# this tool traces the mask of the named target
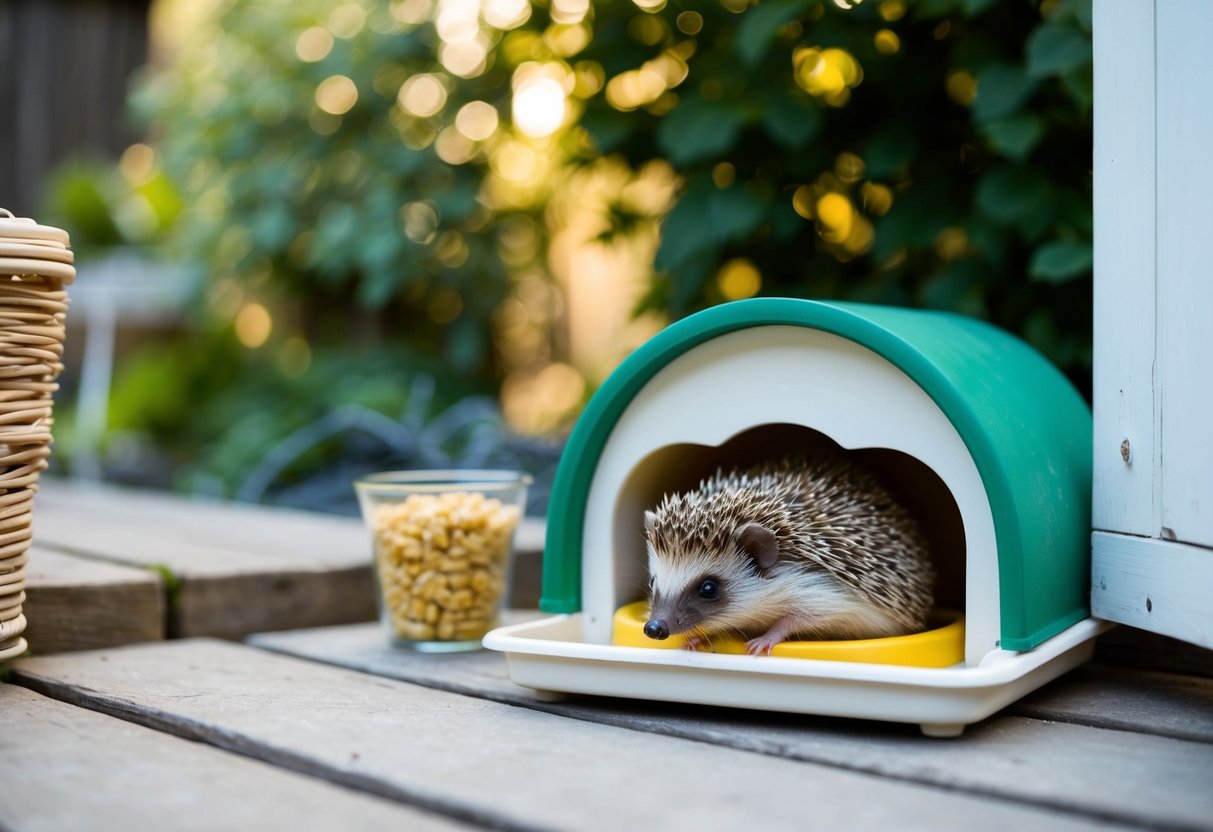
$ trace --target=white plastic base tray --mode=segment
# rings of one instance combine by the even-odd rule
[[[1088,618],[1026,653],[993,651],[977,667],[925,668],[627,647],[582,642],[580,614],[560,616],[499,628],[484,636],[484,647],[506,653],[512,681],[544,694],[577,693],[867,719],[919,724],[927,736],[957,736],[968,725],[983,719],[1090,658],[1096,636],[1111,625]]]

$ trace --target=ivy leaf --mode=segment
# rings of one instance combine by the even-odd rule
[[[970,316],[982,318],[988,317],[988,309],[985,298],[985,285],[989,270],[973,258],[966,258],[949,264],[929,279],[921,289],[921,302],[925,307],[959,312]]]
[[[671,272],[670,276],[673,288],[672,311],[680,316],[688,311],[703,295],[708,279],[719,262],[719,250],[714,246],[708,246],[698,252],[678,269]]]
[[[916,148],[914,134],[902,124],[886,127],[872,137],[865,146],[862,155],[865,162],[867,176],[873,179],[883,179],[891,177],[912,161]]]
[[[967,16],[973,17],[985,11],[999,1],[997,0],[961,0],[961,7]]]
[[[581,120],[581,126],[588,131],[598,152],[602,154],[608,154],[613,152],[621,146],[631,133],[633,121],[624,114],[613,111],[595,111],[585,114]]]
[[[669,160],[677,167],[684,167],[693,163],[721,155],[733,147],[745,122],[745,113],[739,108],[723,101],[708,101],[696,96],[687,96],[661,121],[657,129],[658,144]]]
[[[768,200],[740,185],[735,184],[725,189],[717,190],[711,196],[708,202],[709,227],[701,230],[704,235],[730,241],[742,239],[755,230],[767,216],[769,204]]]
[[[965,229],[973,248],[980,258],[988,264],[999,266],[1006,261],[1009,243],[1008,236],[1003,228],[974,213],[965,224]]]
[[[803,147],[820,132],[823,122],[823,118],[817,106],[810,103],[798,105],[788,100],[774,100],[766,108],[763,123],[766,132],[777,142],[787,148],[795,150]]]
[[[1051,191],[1048,180],[1036,170],[1013,165],[1004,165],[996,168],[983,176],[977,187],[976,200],[978,207],[989,217],[1002,224],[1031,224],[1049,210]]]
[[[971,108],[974,119],[980,123],[1003,117],[1015,113],[1031,95],[1035,87],[1035,83],[1021,67],[1004,64],[994,64],[983,70],[978,78],[977,93]]]
[[[1076,70],[1092,62],[1092,45],[1090,37],[1072,27],[1054,24],[1043,24],[1035,29],[1028,37],[1026,46],[1028,73],[1032,78],[1044,78]]]
[[[1038,247],[1032,257],[1029,268],[1029,275],[1034,279],[1055,284],[1067,282],[1091,272],[1093,265],[1093,251],[1090,241],[1053,241]]]
[[[1093,68],[1090,64],[1075,71],[1064,73],[1062,77],[1062,85],[1070,97],[1079,107],[1081,111],[1088,112],[1093,102]]]
[[[1016,161],[1024,161],[1044,135],[1045,125],[1040,117],[1029,114],[1023,114],[985,124],[982,130],[992,147],[1001,154]]]
[[[1093,17],[1093,5],[1092,0],[1062,0],[1061,7],[1059,13],[1072,16],[1085,33],[1091,33]]]
[[[955,9],[957,4],[957,0],[920,0],[916,3],[915,16],[922,18],[929,18],[940,17],[952,13]]]
[[[708,176],[699,176],[691,181],[687,189],[665,218],[661,228],[661,240],[654,264],[655,268],[660,271],[675,269],[685,263],[699,252],[715,245],[715,236],[710,232],[711,215],[709,204],[716,189]]]
[[[736,43],[736,51],[745,65],[752,67],[759,63],[766,54],[779,29],[796,19],[807,10],[811,4],[810,0],[769,0],[751,9],[744,17],[737,30]]]

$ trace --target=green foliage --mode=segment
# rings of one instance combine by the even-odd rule
[[[874,0],[848,8],[828,1],[762,0],[735,13],[736,3],[668,4],[649,14],[627,1],[595,4],[594,39],[577,59],[601,62],[610,76],[672,52],[686,56],[687,78],[655,102],[622,112],[604,93],[588,101],[584,121],[595,138],[609,131],[610,143],[594,149],[621,153],[637,168],[655,157],[668,159],[683,178],[678,200],[666,218],[655,266],[657,284],[644,303],[679,316],[727,298],[713,277],[725,261],[744,256],[761,270],[761,294],[856,299],[953,309],[992,320],[1032,341],[1089,391],[1091,231],[1090,0],[1036,3],[1007,0]],[[859,81],[829,92],[827,50],[842,50],[862,68]],[[642,15],[660,19],[662,38],[627,39]],[[823,215],[821,198],[832,193],[847,199],[824,207],[836,215]],[[830,223],[849,204],[851,222]],[[701,31],[683,14],[693,11],[702,19]]]
[[[69,230],[75,253],[85,258],[114,247],[148,243],[160,238],[175,222],[182,208],[179,194],[163,172],[152,168],[130,175],[107,163],[83,158],[70,161],[56,170],[47,185],[46,202],[40,214],[42,221]]]
[[[434,135],[451,125],[462,104],[484,100],[508,113],[511,65],[500,55],[473,81],[446,73],[436,59],[433,26],[402,23],[387,0],[344,6],[332,0],[222,0],[205,30],[195,33],[175,69],[147,79],[134,101],[156,129],[165,167],[186,192],[189,204],[174,240],[175,252],[214,282],[231,281],[273,307],[303,308],[294,331],[311,341],[400,340],[420,355],[442,360],[462,379],[490,385],[497,375],[486,333],[494,310],[508,292],[508,271],[498,254],[500,221],[535,206],[493,204],[482,196],[488,158],[480,151],[461,163],[442,161]],[[403,82],[430,73],[443,86],[445,103],[432,117],[410,116],[397,101]],[[318,60],[304,59],[299,39],[308,32],[328,34],[329,47]],[[325,88],[336,78],[356,92],[338,91],[325,100]]]
[[[568,20],[569,10],[536,2],[524,22],[477,24],[489,48],[483,69],[457,75],[445,68],[434,6],[422,0],[221,0],[211,24],[195,33],[177,68],[145,82],[136,103],[152,122],[165,169],[181,189],[184,207],[173,245],[206,277],[216,315],[202,342],[189,339],[129,367],[114,408],[120,426],[152,431],[195,450],[195,474],[231,483],[274,441],[339,405],[353,403],[394,414],[413,374],[432,371],[448,402],[470,391],[489,391],[501,379],[489,333],[513,275],[543,273],[546,240],[543,210],[563,167],[616,156],[637,172],[654,160],[671,164],[681,180],[675,201],[664,218],[652,284],[641,305],[676,317],[729,298],[741,283],[716,280],[724,265],[742,259],[761,274],[760,294],[860,300],[949,309],[990,320],[1029,339],[1089,390],[1091,230],[1091,0],[873,0],[851,5],[820,0],[596,1],[583,20]],[[531,142],[509,119],[520,66],[534,62],[564,78],[570,116],[553,137]],[[489,103],[500,114],[501,126],[454,161],[435,137],[452,130],[456,111],[473,101]],[[273,334],[259,351],[237,346],[225,316],[254,301],[274,313]],[[544,172],[524,187],[502,188],[500,151],[510,141],[528,147]],[[403,87],[420,74],[439,79],[445,100],[431,116],[405,112]],[[608,207],[604,246],[647,222],[622,201]],[[280,355],[291,338],[310,344],[314,362],[306,372],[286,372]],[[99,202],[84,186],[75,185],[81,206]],[[309,31],[328,46],[306,47]],[[98,220],[99,238],[116,231]],[[184,424],[195,436],[172,437]]]

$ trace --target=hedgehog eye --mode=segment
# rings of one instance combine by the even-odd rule
[[[699,586],[698,591],[699,597],[709,600],[716,600],[719,594],[719,585],[716,579],[712,578],[705,578]]]

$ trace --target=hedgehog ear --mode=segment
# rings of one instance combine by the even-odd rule
[[[649,509],[644,512],[644,527],[646,531],[651,534],[655,528],[657,519],[655,513]]]
[[[736,542],[744,552],[754,560],[760,569],[768,569],[775,564],[779,556],[779,549],[775,532],[757,523],[750,523],[741,527],[736,534]]]

